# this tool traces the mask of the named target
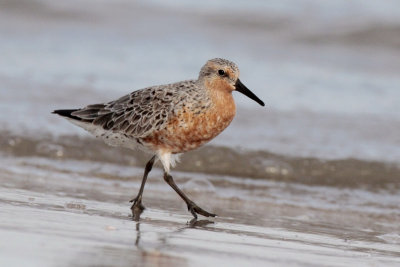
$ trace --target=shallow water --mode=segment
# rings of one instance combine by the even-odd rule
[[[400,98],[398,70],[400,66],[400,6],[398,1],[336,1],[331,3],[314,0],[302,0],[295,6],[289,1],[204,1],[190,4],[182,1],[95,1],[91,0],[62,2],[35,0],[33,1],[0,1],[0,211],[0,240],[0,266],[4,266],[245,266],[400,266],[400,230]],[[262,108],[242,95],[235,94],[238,114],[230,127],[207,146],[184,155],[180,164],[173,171],[177,184],[201,206],[220,216],[209,221],[204,218],[192,225],[184,203],[164,182],[159,165],[151,172],[144,196],[145,211],[139,223],[132,221],[128,201],[138,190],[144,165],[150,156],[140,152],[108,147],[66,121],[50,113],[53,109],[81,107],[87,104],[109,101],[146,86],[196,78],[202,64],[212,57],[223,57],[235,61],[241,69],[241,80],[265,102],[268,107]]]
[[[398,198],[399,191],[382,194],[359,189],[338,190],[334,188],[314,187],[278,182],[176,172],[176,180],[188,194],[203,206],[219,215],[216,219],[209,220],[203,219],[193,223],[189,221],[191,217],[178,197],[162,180],[160,170],[156,169],[152,174],[145,192],[144,204],[148,207],[138,223],[130,219],[128,199],[139,187],[142,170],[138,168],[84,161],[37,158],[12,158],[4,157],[1,166],[1,192],[0,205],[2,212],[0,224],[0,238],[9,242],[1,242],[0,257],[3,265],[12,266],[65,266],[75,265],[82,266],[173,266],[211,266],[228,263],[232,266],[274,266],[279,265],[314,266],[348,266],[359,264],[366,266],[397,266],[400,262],[400,248]],[[134,175],[134,180],[125,178],[128,173]],[[24,250],[24,257],[17,256]]]

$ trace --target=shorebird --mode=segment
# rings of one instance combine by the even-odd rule
[[[211,140],[224,130],[232,121],[236,112],[236,108],[232,94],[233,91],[239,91],[264,107],[264,103],[239,80],[239,70],[236,64],[226,59],[217,58],[209,60],[202,68],[197,80],[188,80],[175,83],[150,87],[135,91],[116,100],[106,103],[89,105],[79,109],[67,109],[57,110],[53,112],[66,118],[71,122],[83,128],[110,145],[115,146],[121,146],[133,149],[139,148],[152,154],[151,159],[147,162],[139,191],[136,197],[131,200],[132,204],[131,208],[134,218],[144,210],[142,202],[143,191],[148,175],[157,159],[161,161],[164,171],[164,179],[186,203],[188,209],[196,220],[198,214],[208,217],[215,217],[216,215],[201,208],[186,196],[175,183],[170,173],[170,167],[174,166],[179,154],[195,149]]]

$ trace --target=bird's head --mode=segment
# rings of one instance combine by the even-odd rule
[[[206,64],[202,68],[199,75],[199,81],[207,88],[211,90],[220,90],[225,91],[229,93],[236,90],[242,93],[255,101],[264,107],[264,102],[261,100],[253,93],[240,81],[239,76],[240,72],[236,64],[228,60],[219,58],[214,59],[208,60]]]

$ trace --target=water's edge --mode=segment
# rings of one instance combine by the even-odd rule
[[[208,145],[195,151],[189,152],[182,156],[176,170],[180,171],[254,178],[299,183],[311,185],[320,185],[344,187],[361,187],[369,189],[394,189],[399,188],[400,167],[395,163],[359,160],[350,158],[346,159],[328,160],[315,158],[293,157],[271,153],[267,151],[252,151],[219,146]],[[6,155],[16,157],[38,157],[95,161],[113,163],[124,165],[144,166],[150,156],[140,151],[132,151],[127,149],[110,147],[93,138],[73,136],[72,135],[55,137],[51,136],[18,136],[8,132],[0,132],[0,151]]]

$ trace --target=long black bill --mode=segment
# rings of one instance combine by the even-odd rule
[[[236,87],[236,91],[238,91],[250,98],[257,102],[258,103],[262,106],[265,106],[264,102],[261,100],[252,92],[238,79],[237,80],[235,86]]]

